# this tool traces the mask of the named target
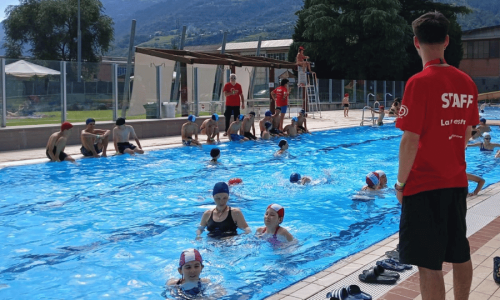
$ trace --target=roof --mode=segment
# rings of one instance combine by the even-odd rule
[[[220,44],[214,44],[212,45],[206,45],[190,46],[186,46],[185,45],[184,50],[200,52],[220,52]]]
[[[296,67],[295,63],[293,63],[275,59],[263,57],[244,56],[233,54],[218,54],[201,52],[197,52],[185,50],[173,50],[136,47],[136,53],[139,53],[156,57],[188,64],[228,65],[240,67],[245,66],[262,67],[295,69]]]
[[[261,49],[263,50],[277,48],[287,48],[291,46],[294,40],[290,39],[282,39],[280,40],[272,40],[262,41],[261,45]],[[228,43],[227,42],[225,50],[229,51],[232,50],[253,50],[257,49],[258,43],[258,41],[252,41],[248,42]],[[221,46],[218,46],[220,47],[216,50],[221,50]]]
[[[463,31],[462,34],[462,40],[469,40],[490,39],[499,39],[500,37],[500,25],[495,25],[497,26],[491,26],[487,27],[477,28],[471,30]]]

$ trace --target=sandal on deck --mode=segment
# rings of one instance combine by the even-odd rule
[[[360,273],[358,277],[362,282],[371,283],[392,284],[396,283],[397,279],[395,277],[382,275],[377,275],[375,269],[373,268],[371,269],[366,271],[361,274]]]
[[[355,285],[351,285],[349,286],[345,286],[332,291],[325,296],[331,300],[372,300],[372,299],[371,295],[365,293],[360,290],[359,286]]]
[[[379,265],[377,265],[371,268],[377,276],[380,275],[391,277],[398,279],[400,278],[400,274],[399,273],[385,270],[385,268]],[[364,270],[363,273],[365,273],[369,272],[369,270]]]
[[[376,265],[379,265],[388,270],[399,271],[397,272],[402,272],[406,270],[412,269],[412,266],[410,265],[402,264],[398,261],[391,259],[384,259],[386,260],[378,261],[377,260]]]

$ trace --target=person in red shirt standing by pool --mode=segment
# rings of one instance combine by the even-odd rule
[[[244,102],[244,98],[242,89],[241,85],[236,82],[236,74],[232,73],[230,76],[230,82],[226,84],[223,89],[224,94],[226,98],[226,109],[224,113],[225,119],[226,131],[223,136],[227,136],[227,131],[229,127],[230,122],[230,118],[233,113],[234,117],[235,122],[240,114],[240,100],[241,102],[241,109],[245,108]]]
[[[284,117],[287,111],[288,105],[288,84],[289,80],[285,78],[281,79],[279,87],[275,89],[271,92],[271,96],[276,102],[276,107],[280,107],[281,109],[281,117],[280,121],[279,130],[283,131],[283,127]]]
[[[473,272],[470,256],[470,249],[467,237],[466,215],[467,209],[466,201],[468,184],[466,172],[465,147],[471,135],[472,125],[478,124],[478,96],[477,87],[469,76],[452,66],[448,65],[444,59],[444,52],[449,43],[448,29],[449,22],[444,15],[438,12],[429,12],[416,19],[412,24],[414,35],[414,44],[422,60],[423,70],[410,78],[407,83],[396,126],[404,131],[400,144],[399,157],[399,170],[396,184],[397,198],[402,205],[399,238],[399,257],[401,263],[417,265],[419,269],[421,294],[423,300],[445,299],[445,288],[442,267],[443,262],[453,263],[454,299],[468,300]]]

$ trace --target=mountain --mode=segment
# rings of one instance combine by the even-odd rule
[[[128,43],[131,20],[137,19],[136,36],[136,44],[155,47],[168,48],[178,46],[180,30],[184,24],[188,27],[186,45],[197,45],[222,43],[222,31],[228,31],[228,42],[232,41],[257,40],[259,35],[267,39],[291,38],[296,20],[295,12],[302,8],[303,0],[290,0],[286,2],[263,0],[172,0],[154,3],[149,1],[136,2],[136,11],[130,14],[126,8],[119,13],[114,12],[114,6],[127,5],[133,1],[123,0],[102,0],[107,14],[113,17],[115,22],[115,49],[111,52],[116,55],[124,54]],[[143,9],[142,5],[148,6]],[[113,6],[108,5],[112,2]]]
[[[486,27],[491,26],[500,25],[500,1],[496,0],[439,0],[439,2],[463,6],[467,6],[473,10],[473,13],[465,16],[459,16],[458,21],[462,27],[463,30],[468,30],[476,28]]]

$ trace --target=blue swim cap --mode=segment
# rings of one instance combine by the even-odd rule
[[[485,118],[481,118],[480,121],[481,122],[486,124],[486,119]]]
[[[266,123],[264,124],[266,129],[270,129],[268,128],[272,127],[272,123],[268,122],[264,122]]]
[[[297,173],[292,173],[290,176],[290,181],[291,183],[295,183],[299,181],[301,179],[301,175]]]
[[[265,116],[272,116],[272,112],[269,110],[268,109],[265,113]]]
[[[216,183],[213,189],[213,195],[215,195],[219,193],[225,193],[229,194],[229,189],[228,185],[224,182],[219,182],[217,183]]]
[[[196,118],[194,115],[189,115],[188,118],[189,121],[194,122],[195,122]]]
[[[305,114],[305,110],[303,109],[301,109],[300,112],[301,114]]]
[[[297,117],[293,117],[292,120],[293,121],[298,122],[298,118]]]
[[[241,122],[244,118],[244,115],[239,115],[239,117],[238,117]]]
[[[86,125],[87,125],[93,122],[94,123],[95,123],[95,119],[91,118],[88,118],[86,121]]]
[[[212,120],[218,121],[219,119],[219,118],[218,114],[214,113],[211,118],[212,118]]]

